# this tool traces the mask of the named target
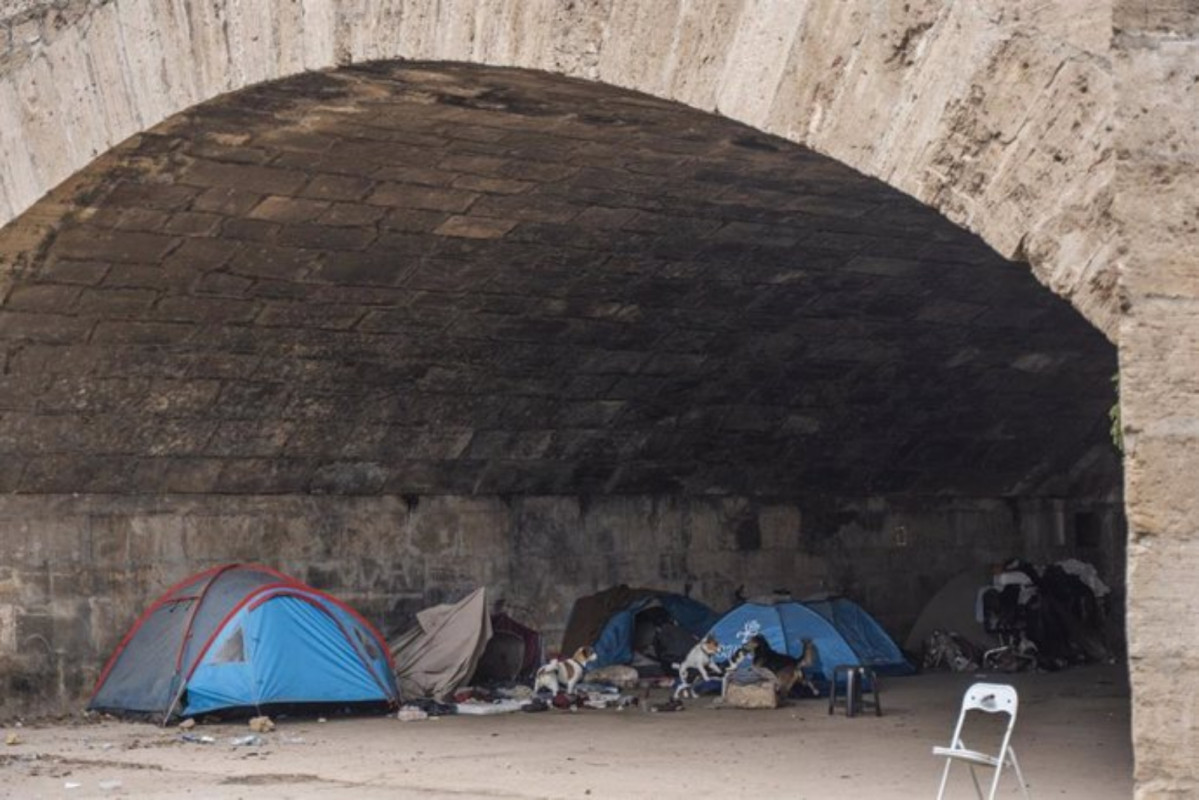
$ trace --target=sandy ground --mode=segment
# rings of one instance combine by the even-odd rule
[[[935,796],[942,762],[931,757],[930,746],[948,741],[963,689],[979,676],[935,674],[889,680],[883,691],[884,716],[828,716],[825,700],[803,700],[774,711],[713,710],[708,699],[692,700],[682,713],[597,710],[400,722],[391,717],[284,720],[260,747],[232,747],[228,740],[249,733],[244,724],[200,725],[191,733],[216,737],[214,745],[182,742],[178,730],[116,721],[70,725],[28,725],[2,733],[17,733],[21,743],[0,748],[0,796],[11,798],[365,798],[677,798],[720,797],[791,798],[906,798]],[[1055,674],[999,676],[995,679],[1016,684],[1022,696],[1014,740],[1033,797],[1126,798],[1132,794],[1128,688],[1122,670],[1115,667],[1086,667]],[[964,766],[958,768],[955,797],[973,797]],[[1020,797],[1015,780],[1004,775],[1000,797]]]

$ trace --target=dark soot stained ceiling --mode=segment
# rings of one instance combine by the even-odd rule
[[[1106,460],[1105,413],[1113,398],[1114,347],[1018,264],[1007,262],[926,207],[829,159],[720,118],[617,89],[533,73],[457,66],[391,63],[287,79],[208,102],[118,147],[11,227],[18,235],[65,203],[73,208],[37,250],[31,249],[0,314],[0,341],[6,353],[0,422],[0,490],[9,492],[618,493],[745,493],[768,496],[1060,492],[1078,464]]]

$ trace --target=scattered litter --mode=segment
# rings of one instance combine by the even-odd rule
[[[279,741],[283,744],[294,745],[305,744],[306,740],[302,737],[296,736],[283,736]]]
[[[317,719],[317,723],[320,724],[326,723],[327,719],[324,717],[318,717]]]
[[[234,747],[241,747],[246,746],[257,747],[265,745],[267,741],[257,734],[251,734],[238,737],[232,737],[229,741],[230,745]]]
[[[257,733],[265,733],[275,730],[275,725],[269,716],[260,716],[249,719],[249,729]]]
[[[531,713],[547,711],[549,706],[544,700],[535,698],[522,706],[522,711]]]
[[[80,787],[83,785],[78,782],[64,782],[64,789],[69,790],[75,789]]]
[[[180,730],[189,730],[195,727],[196,723],[195,718],[189,718],[180,722],[178,726]]]
[[[421,709],[431,718],[435,718],[447,715],[452,715],[457,713],[457,706],[452,703],[441,703],[431,699],[430,698],[413,698],[404,703],[404,707]]]
[[[527,701],[509,699],[507,700],[498,700],[491,703],[472,700],[457,704],[457,713],[464,715],[493,715],[511,713],[520,711]]]
[[[654,704],[650,706],[650,711],[655,712],[661,712],[665,713],[685,710],[685,706],[681,700],[672,699],[665,702]]]
[[[122,782],[119,780],[106,780],[98,782],[98,788],[105,791],[118,789],[122,786]]]
[[[180,741],[189,743],[208,744],[216,743],[215,737],[208,735],[202,735],[198,736],[193,734],[183,734],[179,736]]]
[[[14,746],[19,745],[23,743],[21,739],[18,734],[14,733],[9,733],[5,739],[5,744],[8,746]]]
[[[404,722],[416,721],[428,719],[429,715],[425,711],[418,707],[414,706],[404,706],[397,712],[397,720]]]

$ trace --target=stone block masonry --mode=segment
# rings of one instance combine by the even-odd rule
[[[796,7],[792,2],[533,2],[529,0],[391,0],[381,5],[343,0],[316,0],[268,5],[190,0],[166,5],[130,0],[22,0],[0,9],[0,225],[16,217],[47,191],[123,140],[188,107],[245,87],[314,70],[399,58],[516,66],[629,88],[719,114],[815,149],[916,197],[982,236],[1003,255],[1026,257],[1041,280],[1074,303],[1093,323],[1114,338],[1118,313],[1110,225],[1113,85],[1110,63],[1112,4],[1074,3],[1012,8],[1007,2],[948,4],[926,1],[884,7],[871,0],[833,0]],[[350,178],[382,151],[404,161],[401,148],[423,140],[363,123],[363,143],[351,150],[313,134],[298,151],[274,163],[230,121],[216,136],[237,153],[198,172],[196,187],[238,174],[264,192],[286,194],[297,177],[288,170],[316,164]],[[470,161],[454,161],[448,168],[463,174],[452,186],[426,191],[428,211],[454,214],[476,190],[502,194],[515,188],[506,155],[558,157],[574,148],[532,140],[516,148],[501,146],[502,131],[466,124],[457,136],[478,146]],[[394,173],[401,182],[420,183],[448,167],[413,163]],[[461,108],[484,107],[492,98],[463,94],[452,109],[427,109],[450,121]],[[449,223],[453,235],[493,236],[499,223]],[[621,116],[586,112],[579,116],[619,130]],[[541,205],[534,213],[541,222],[556,221],[559,209]],[[647,158],[629,164],[652,172],[670,160]],[[263,102],[247,113],[266,118],[278,109]],[[495,203],[493,219],[512,219],[503,202]],[[180,231],[204,221],[176,219],[170,227]],[[672,155],[691,155],[688,143],[679,141]],[[215,185],[205,202],[220,203],[221,188]],[[638,182],[625,179],[618,189],[635,192]]]
[[[723,611],[739,587],[749,596],[787,589],[798,595],[841,590],[861,601],[901,641],[926,600],[965,564],[986,564],[1019,553],[1039,560],[1081,553],[1068,538],[1041,535],[1043,530],[1061,530],[1064,506],[1026,503],[1017,514],[1010,503],[982,500],[896,504],[877,499],[842,503],[833,520],[808,520],[798,506],[742,498],[616,497],[311,497],[163,495],[152,497],[42,495],[0,498],[0,716],[78,709],[119,637],[152,599],[180,578],[217,563],[264,561],[353,604],[388,634],[399,633],[422,606],[457,599],[481,584],[518,616],[543,630],[555,646],[575,598],[620,582],[685,591]],[[1081,552],[1118,580],[1123,558],[1119,530],[1100,550]],[[1105,519],[1119,519],[1119,507],[1101,503],[1078,506]],[[902,525],[904,545],[896,547],[894,533]]]
[[[809,150],[680,105],[588,83],[511,70],[425,64],[379,63],[257,86],[195,107],[126,142],[0,234],[0,257],[23,265],[0,311],[0,348],[8,393],[0,393],[0,453],[10,465],[9,490],[94,493],[585,494],[666,492],[796,499],[797,494],[941,492],[983,496],[1035,494],[1103,449],[1115,355],[1110,343],[1028,273],[911,199]]]

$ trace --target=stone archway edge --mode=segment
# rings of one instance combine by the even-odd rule
[[[1072,303],[1113,341],[1118,333],[1111,221],[1113,87],[1110,62],[1111,15],[1101,4],[1067,3],[1027,9],[1003,0],[974,3],[801,2],[797,0],[597,0],[564,4],[555,0],[312,0],[258,3],[133,0],[26,1],[0,27],[0,225],[9,222],[61,182],[119,142],[182,110],[226,92],[305,71],[390,58],[473,62],[544,70],[629,88],[718,113],[815,149],[912,195],[980,235],[1005,256],[1028,260],[1040,280]]]
[[[911,194],[981,235],[1004,255],[1027,258],[1038,276],[1120,345],[1122,410],[1127,442],[1126,495],[1131,529],[1129,622],[1138,797],[1194,797],[1197,784],[1199,696],[1184,689],[1199,684],[1199,639],[1185,622],[1199,618],[1199,498],[1195,476],[1199,474],[1199,284],[1195,246],[1199,24],[1187,0],[1039,3],[992,0],[891,4],[867,0],[661,0],[472,0],[309,0],[263,3],[184,0],[18,0],[0,21],[0,224],[6,223],[114,144],[198,102],[244,86],[309,70],[389,58],[465,61],[539,69],[631,88],[721,114],[811,147]]]

